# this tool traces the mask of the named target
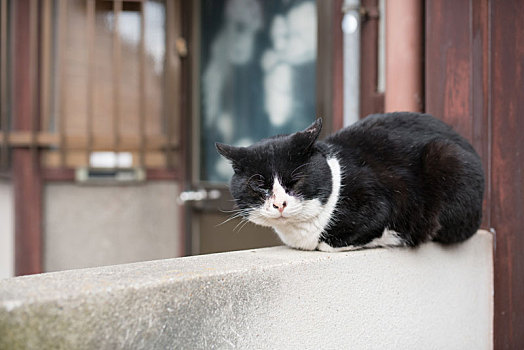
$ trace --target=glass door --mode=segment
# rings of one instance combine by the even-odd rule
[[[289,133],[306,128],[315,118],[316,112],[317,19],[317,3],[313,0],[292,1],[286,0],[202,0],[196,2],[193,12],[193,101],[191,175],[192,188],[181,195],[189,209],[192,247],[192,254],[252,248],[280,244],[274,232],[236,219],[228,220],[232,215],[233,204],[226,188],[233,171],[230,164],[217,153],[214,146],[216,141],[239,146],[246,146],[271,135]]]

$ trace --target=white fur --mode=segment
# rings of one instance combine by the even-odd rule
[[[310,250],[316,249],[321,235],[328,226],[336,208],[340,192],[342,174],[340,164],[336,158],[330,158],[327,161],[331,171],[332,185],[332,190],[327,202],[323,206],[318,199],[306,200],[301,200],[286,193],[280,183],[279,179],[275,177],[272,196],[258,209],[251,212],[249,216],[249,220],[259,225],[273,227],[280,238],[286,245],[299,249]],[[286,207],[281,213],[278,209],[273,207],[273,204],[279,206],[286,200]]]
[[[385,228],[383,232],[382,236],[374,239],[370,242],[362,246],[355,246],[339,247],[335,248],[330,246],[324,242],[319,243],[317,249],[321,251],[330,252],[335,252],[356,250],[364,248],[381,247],[386,247],[401,246],[405,245],[404,241],[400,238],[398,233],[392,230]]]
[[[295,198],[287,194],[285,190],[280,183],[279,179],[275,177],[272,193],[272,195],[269,200],[269,204],[272,208],[277,210],[278,212],[278,209],[274,208],[273,205],[278,205],[276,206],[280,207],[286,203],[286,207],[287,209],[287,204],[291,204],[294,199]],[[287,215],[287,213],[282,212],[282,215]]]

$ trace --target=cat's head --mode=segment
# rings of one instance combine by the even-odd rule
[[[231,161],[234,171],[230,186],[230,191],[243,216],[256,224],[273,227],[310,220],[318,215],[323,206],[327,201],[331,192],[332,182],[330,169],[324,156],[315,143],[321,130],[322,120],[318,119],[305,130],[288,135],[282,135],[262,140],[248,147],[238,147],[217,143],[216,148],[221,155]]]

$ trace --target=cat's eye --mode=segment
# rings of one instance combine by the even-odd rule
[[[261,188],[261,183],[253,181],[249,183],[249,187],[253,190],[255,191],[259,191]]]
[[[269,190],[266,187],[262,177],[258,177],[256,178],[252,178],[248,181],[248,185],[251,190],[256,193],[260,195],[266,196],[269,194]]]
[[[250,185],[249,186],[252,191],[261,196],[266,197],[269,195],[269,190],[265,188],[263,183],[250,183]]]
[[[302,176],[300,177],[296,177],[292,178],[286,182],[286,187],[290,189],[296,188],[299,185],[304,182],[304,177]]]
[[[296,185],[297,181],[295,180],[289,180],[285,182],[284,183],[284,187],[287,189],[291,189]]]
[[[264,183],[262,182],[251,182],[250,185],[250,187],[254,190],[258,191],[263,190],[264,186]]]

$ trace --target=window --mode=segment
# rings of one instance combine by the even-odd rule
[[[76,168],[93,166],[92,161],[106,154],[114,154],[105,160],[114,159],[113,166],[119,166],[163,169],[177,165],[178,159],[178,91],[172,91],[177,82],[175,55],[166,55],[166,47],[171,47],[177,33],[168,33],[166,29],[174,20],[173,1],[147,0],[142,1],[74,0],[46,0],[39,2],[30,2],[30,27],[37,28],[31,52],[32,67],[38,67],[32,86],[38,86],[37,105],[31,130],[10,132],[9,143],[11,147],[42,147],[42,164],[46,167]],[[106,152],[94,157],[95,152]]]

